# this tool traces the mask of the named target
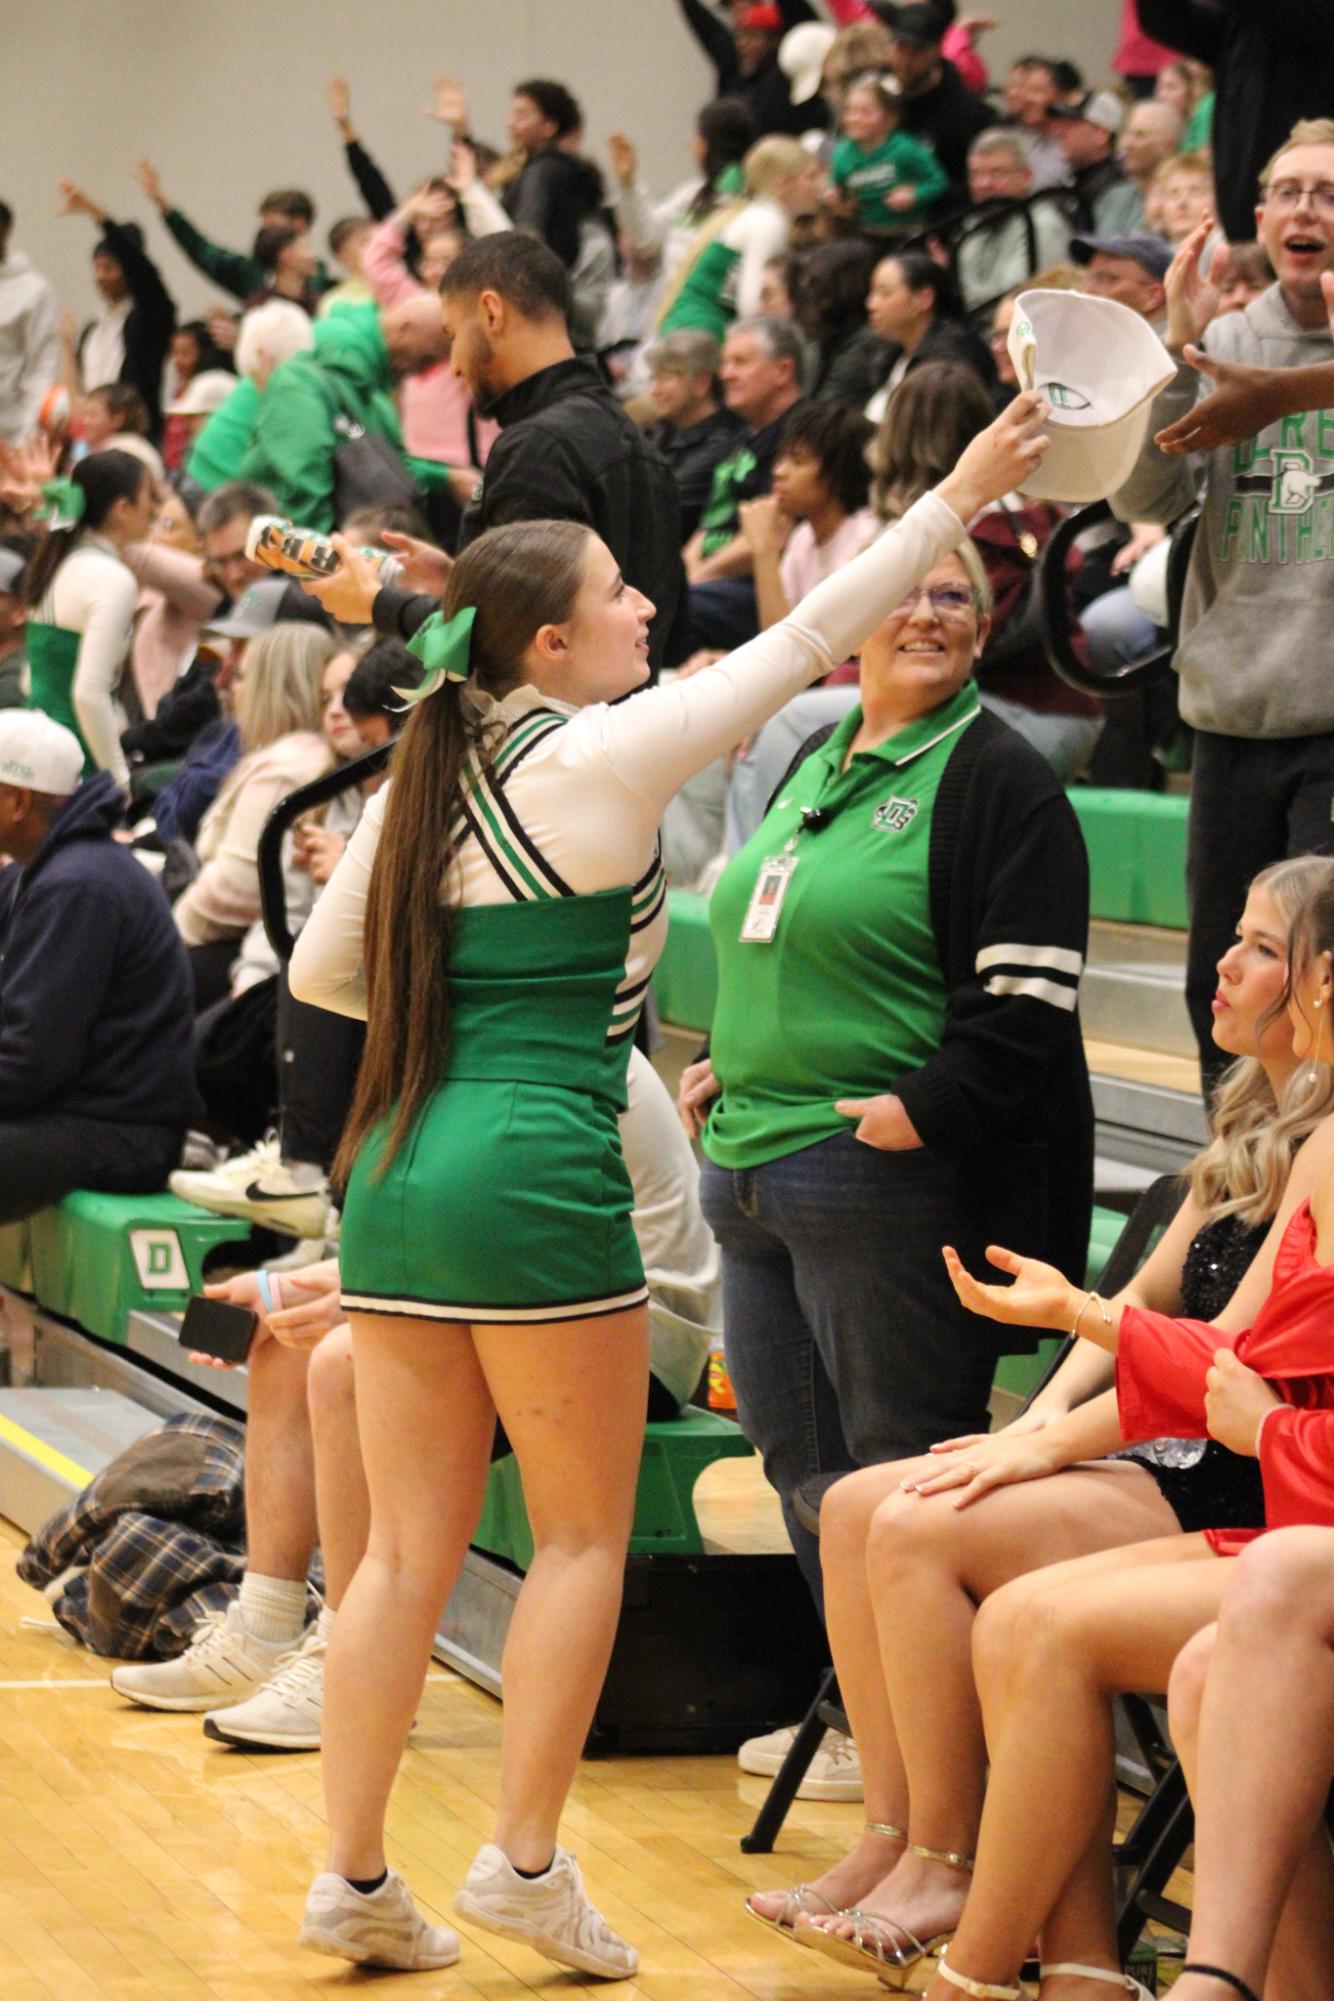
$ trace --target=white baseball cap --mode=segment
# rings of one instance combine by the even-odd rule
[[[82,779],[84,752],[74,733],[38,710],[7,709],[0,712],[0,783],[58,797],[67,797],[77,789]]]
[[[825,60],[836,38],[836,29],[824,23],[809,21],[800,23],[787,31],[778,49],[778,62],[790,85],[790,100],[793,105],[805,104],[819,93]]]
[[[1022,490],[1028,497],[1083,504],[1114,494],[1130,475],[1147,434],[1153,398],[1175,375],[1177,367],[1143,316],[1110,299],[1063,291],[1031,290],[1018,295],[1007,344],[1022,389],[1036,388],[1052,407],[1045,428],[1051,447]]]
[[[166,414],[188,416],[214,414],[230,396],[241,378],[226,370],[216,369],[203,371],[189,380],[181,396],[167,406]]]

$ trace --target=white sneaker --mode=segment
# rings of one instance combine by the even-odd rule
[[[299,1237],[324,1238],[327,1229],[329,1204],[327,1179],[317,1166],[282,1161],[278,1139],[270,1137],[209,1171],[176,1170],[167,1180],[172,1193],[214,1213],[241,1218]]]
[[[558,1846],[550,1870],[535,1880],[520,1877],[498,1846],[489,1842],[480,1849],[452,1906],[458,1915],[500,1935],[528,1945],[559,1964],[594,1975],[612,1979],[632,1977],[640,1964],[637,1949],[613,1932],[586,1896],[576,1858]]]
[[[805,1800],[857,1802],[863,1798],[863,1780],[859,1756],[852,1738],[828,1729],[795,1796]],[[745,1741],[737,1753],[740,1769],[752,1775],[772,1777],[779,1771],[794,1741],[798,1726],[794,1725]]]
[[[775,1776],[780,1769],[796,1737],[798,1726],[794,1725],[745,1740],[738,1749],[737,1761],[741,1771],[758,1776]]]
[[[326,1871],[316,1878],[307,1897],[299,1943],[313,1950],[361,1964],[411,1971],[445,1968],[456,1963],[461,1955],[458,1934],[447,1928],[430,1925],[421,1917],[402,1878],[392,1869],[383,1884],[370,1894],[357,1891],[342,1877]]]
[[[120,1666],[111,1673],[112,1690],[141,1706],[162,1711],[201,1712],[222,1708],[251,1693],[268,1680],[284,1655],[291,1651],[291,1641],[271,1643],[258,1640],[246,1628],[238,1602],[231,1603],[225,1613],[210,1613],[185,1653],[175,1659],[160,1663]]]
[[[244,1702],[208,1714],[203,1727],[205,1736],[223,1742],[258,1746],[280,1751],[319,1750],[321,1738],[324,1672],[328,1638],[322,1617],[314,1622],[297,1648],[285,1654],[270,1679]]]

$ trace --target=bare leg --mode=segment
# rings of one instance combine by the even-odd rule
[[[480,1509],[494,1427],[494,1408],[467,1328],[417,1320],[353,1314],[351,1327],[358,1396],[358,1427],[371,1504],[369,1542],[334,1623],[326,1671],[322,1767],[330,1826],[329,1869],[354,1880],[373,1879],[384,1870],[383,1827],[388,1798],[420,1694],[441,1607],[456,1578]]]
[[[1117,1691],[1164,1689],[1179,1648],[1216,1614],[1230,1569],[1200,1536],[1176,1537],[1058,1565],[1009,1585],[990,1600],[978,1617],[972,1650],[992,1761],[973,1883],[950,1955],[956,1970],[986,1982],[1011,1983],[1036,1933],[1044,1927],[1076,1865],[1096,1836],[1113,1776],[1113,1740],[1109,1698]],[[938,1976],[929,1990],[931,2001],[949,2001],[954,1991]],[[1090,1983],[1087,2001],[1106,2001]]]
[[[270,1337],[257,1342],[248,1365],[248,1416],[246,1430],[245,1473],[248,1569],[262,1576],[302,1582],[306,1578],[317,1535],[314,1461],[306,1403],[307,1353],[287,1347]]]
[[[500,1791],[495,1840],[514,1867],[542,1871],[552,1860],[561,1814],[592,1720],[617,1628],[642,1446],[648,1371],[648,1324],[644,1308],[599,1318],[550,1326],[474,1327],[476,1350],[490,1393],[518,1457],[535,1553],[511,1620],[502,1666],[505,1703]]]
[[[320,1544],[324,1560],[326,1603],[336,1612],[366,1549],[370,1520],[370,1504],[358,1435],[351,1332],[346,1325],[334,1329],[311,1351],[307,1387],[308,1409],[315,1454],[315,1482]]]
[[[1059,1562],[1173,1533],[1177,1521],[1148,1472],[1136,1465],[1103,1463],[996,1490],[971,1507],[958,1508],[951,1493],[926,1497],[901,1492],[902,1467],[875,1511],[864,1541],[863,1617],[855,1630],[858,1650],[874,1643],[876,1651],[866,1683],[878,1691],[877,1733],[887,1720],[897,1782],[911,1802],[910,1831],[914,1843],[939,1851],[969,1856],[976,1845],[987,1755],[972,1667],[971,1642],[977,1606],[1011,1580]],[[907,1851],[880,1885],[858,1899],[861,1910],[903,1925],[925,1940],[955,1927],[964,1906],[969,1879],[961,1869]],[[832,1491],[822,1512],[822,1553],[830,1498],[868,1476],[858,1474]],[[852,1720],[872,1797],[859,1715]],[[824,1928],[847,1935],[853,1929],[847,1921],[825,1919]]]
[[[1293,1998],[1334,1994],[1334,1886],[1322,1817],[1334,1756],[1334,1532],[1300,1527],[1268,1534],[1241,1557],[1224,1600],[1216,1631],[1183,1650],[1170,1685],[1172,1729],[1196,1802],[1195,1891],[1189,1958],[1228,1969],[1257,1990]],[[1226,1992],[1224,1984],[1187,1974],[1182,1977],[1187,2001],[1212,2001]]]

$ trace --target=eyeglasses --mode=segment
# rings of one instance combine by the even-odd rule
[[[914,613],[921,598],[925,595],[936,615],[942,618],[962,618],[977,609],[973,591],[964,586],[938,585],[929,587],[919,586],[908,593],[894,609],[893,616],[906,617]]]
[[[1286,180],[1273,184],[1266,190],[1265,202],[1279,210],[1294,210],[1304,197],[1308,197],[1316,213],[1326,220],[1334,219],[1334,184],[1323,182],[1312,185]]]

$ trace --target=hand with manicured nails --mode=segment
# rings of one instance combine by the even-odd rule
[[[1259,1428],[1267,1412],[1283,1402],[1264,1378],[1241,1363],[1230,1348],[1216,1350],[1206,1378],[1205,1413],[1210,1436],[1234,1452],[1257,1458],[1259,1450]]]
[[[955,1508],[963,1508],[995,1488],[1050,1476],[1068,1462],[1035,1432],[1023,1432],[1008,1428],[1001,1432],[931,1448],[939,1457],[939,1467],[902,1480],[902,1491],[925,1497],[953,1490]]]

